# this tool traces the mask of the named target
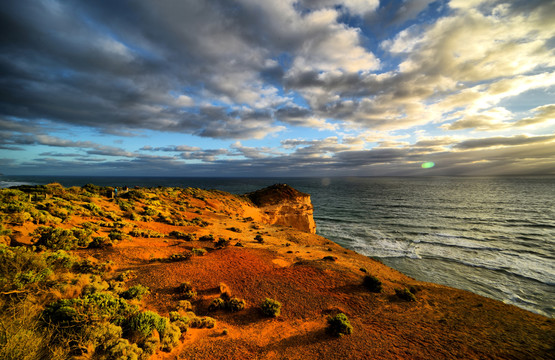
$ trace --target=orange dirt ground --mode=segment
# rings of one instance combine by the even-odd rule
[[[555,355],[555,325],[552,319],[464,291],[434,284],[419,282],[374,260],[343,248],[322,237],[286,227],[259,223],[261,213],[255,206],[228,194],[216,193],[202,200],[191,198],[187,200],[203,214],[182,212],[185,218],[200,217],[212,224],[206,227],[180,227],[154,222],[129,221],[143,228],[167,234],[173,230],[231,238],[231,245],[223,249],[215,249],[212,242],[188,241],[165,238],[130,238],[109,249],[89,249],[76,251],[80,256],[115,262],[117,271],[133,270],[138,274],[129,284],[142,284],[152,289],[143,306],[166,316],[175,309],[180,298],[176,289],[181,282],[190,281],[198,291],[198,297],[193,303],[195,314],[214,317],[218,323],[214,329],[189,329],[182,339],[182,344],[170,353],[159,353],[152,358],[165,359],[485,359],[553,359]],[[208,303],[219,295],[218,285],[223,282],[232,290],[233,295],[246,300],[246,309],[236,313],[208,312]],[[325,332],[327,316],[339,312],[347,314],[353,326],[353,334],[338,338],[332,337]],[[282,302],[281,317],[267,319],[258,312],[259,305],[267,296]],[[209,251],[203,256],[193,256],[190,260],[170,263],[150,260],[201,247]],[[377,294],[369,292],[361,285],[364,274],[363,268],[383,281],[383,291]],[[394,296],[394,288],[412,287],[417,289],[416,302],[401,301]],[[105,210],[119,211],[112,198],[99,198],[94,201]],[[89,220],[74,216],[66,226],[70,227]],[[253,239],[259,232],[265,239],[261,245]],[[22,242],[32,227],[20,230]],[[325,255],[336,257],[335,261],[324,260]],[[241,232],[229,231],[230,226],[238,228]],[[234,246],[239,240],[244,247]]]

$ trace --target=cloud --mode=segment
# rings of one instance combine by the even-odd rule
[[[179,145],[177,146],[173,145],[169,145],[171,146],[160,147],[156,147],[154,148],[150,146],[145,146],[140,149],[140,150],[147,151],[155,151],[174,152],[191,152],[201,150],[201,148],[199,147],[190,146],[186,145]]]
[[[517,136],[507,137],[495,137],[480,139],[476,139],[466,140],[455,145],[454,148],[459,149],[468,149],[483,148],[503,146],[516,146],[529,144],[541,142],[551,142],[555,139],[555,135],[534,136],[518,135]]]
[[[431,169],[429,174],[472,169],[490,174],[486,162],[498,171],[511,169],[506,154],[514,154],[516,169],[533,169],[514,149],[542,152],[552,143],[555,106],[547,101],[555,88],[554,3],[540,0],[457,0],[437,2],[429,0],[233,0],[196,1],[188,0],[78,2],[18,0],[5,4],[0,14],[0,146],[23,170],[39,169],[40,159],[57,169],[83,161],[99,170],[128,169],[139,172],[165,168],[198,174],[236,171],[240,174],[314,173],[397,174],[421,172],[416,163],[427,156],[452,165]],[[169,133],[190,134],[196,146],[164,143]],[[288,133],[307,135],[322,134],[322,138],[286,139]],[[539,155],[534,159],[541,169],[552,157]],[[217,149],[201,145],[204,138],[217,139]],[[476,163],[474,151],[486,151],[489,157]],[[40,158],[28,162],[36,149]]]

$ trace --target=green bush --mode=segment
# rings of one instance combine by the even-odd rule
[[[122,232],[123,231],[117,230],[113,230],[109,233],[108,237],[113,241],[118,241],[123,240],[127,238],[127,235]]]
[[[143,215],[150,216],[156,216],[160,213],[158,211],[154,209],[149,207],[145,207],[144,212],[143,210]]]
[[[42,323],[48,324],[58,325],[71,331],[76,331],[96,323],[100,320],[107,321],[120,327],[129,316],[137,311],[137,307],[129,304],[124,300],[117,297],[110,293],[92,293],[81,298],[69,299],[62,299],[47,305],[41,316]]]
[[[202,236],[197,240],[202,241],[211,241],[211,242],[215,240],[213,235],[211,234],[207,234],[209,235],[204,235]]]
[[[0,245],[0,291],[5,292],[27,288],[45,282],[52,273],[54,265],[49,264],[47,260],[47,254],[43,255],[35,253],[24,247],[11,248],[4,245]]]
[[[216,320],[210,317],[194,317],[192,318],[191,318],[189,323],[189,327],[194,328],[214,328],[216,324]]]
[[[63,250],[58,250],[54,252],[47,252],[43,254],[46,256],[46,260],[48,264],[55,268],[60,268],[71,269],[77,260],[77,259],[65,251]]]
[[[66,229],[49,227],[45,226],[41,226],[33,232],[33,236],[36,240],[35,245],[36,245],[42,248],[56,250],[70,250],[78,248],[80,243],[83,243],[74,235],[73,231]]]
[[[261,243],[265,242],[264,241],[263,237],[259,234],[257,234],[254,239],[258,242]]]
[[[177,311],[183,312],[192,311],[193,308],[191,302],[187,300],[180,300],[178,303],[177,307]]]
[[[242,299],[234,298],[232,298],[227,301],[225,305],[227,310],[233,312],[235,312],[243,310],[246,306],[246,301]]]
[[[193,255],[198,256],[204,256],[206,253],[208,251],[202,248],[193,248],[191,251]]]
[[[184,261],[188,260],[192,257],[192,253],[190,252],[184,252],[186,253],[177,254],[173,254],[168,257],[167,261],[169,262],[173,262]]]
[[[82,273],[89,273],[99,275],[101,275],[105,273],[107,269],[107,263],[97,263],[92,261],[88,259],[83,259],[85,260],[79,261],[74,263],[72,269],[73,272]]]
[[[162,351],[171,351],[179,343],[179,339],[182,333],[180,327],[176,324],[169,324],[166,328],[166,330],[161,338],[161,342],[160,346]]]
[[[373,292],[378,293],[382,291],[382,283],[377,277],[370,275],[366,275],[363,280],[363,284],[369,291]]]
[[[112,240],[110,238],[106,237],[97,236],[92,238],[91,242],[89,243],[88,248],[102,248],[111,247],[114,245]]]
[[[232,227],[225,229],[231,231],[239,233],[243,232],[240,230],[242,229],[240,229],[236,227]]]
[[[328,325],[327,330],[331,335],[341,337],[339,336],[347,335],[351,334],[353,329],[351,325],[347,316],[343,313],[340,313],[332,317],[329,317],[327,321]]]
[[[106,352],[106,357],[100,359],[104,359],[108,360],[110,359],[125,360],[137,360],[142,359],[143,350],[134,343],[130,343],[129,340],[123,338],[118,340],[116,344],[108,349]]]
[[[218,241],[215,243],[215,247],[218,248],[223,248],[229,246],[231,240],[227,240],[224,238],[220,237]]]
[[[87,247],[91,241],[91,235],[93,231],[89,229],[72,228],[71,230],[73,234],[77,240],[77,245],[80,247]]]
[[[178,288],[178,292],[186,299],[194,299],[197,295],[197,293],[194,288],[191,284],[190,282],[182,282]]]
[[[137,339],[137,343],[149,354],[153,354],[158,346],[165,351],[169,351],[178,344],[179,339],[181,335],[181,330],[175,324],[171,324],[169,319],[161,316],[159,314],[149,311],[145,311],[131,316],[124,325],[125,333],[130,339]],[[158,333],[158,337],[155,336],[154,329]]]
[[[127,281],[136,277],[136,273],[132,270],[127,270],[117,275],[115,279],[116,281],[120,281],[124,282]]]
[[[143,296],[148,294],[150,293],[149,288],[140,284],[133,286],[121,293],[121,297],[128,300],[134,299],[141,300]]]
[[[264,315],[268,317],[276,317],[280,315],[281,307],[281,303],[275,300],[268,298],[266,298],[264,302],[261,305],[261,310]]]
[[[225,301],[221,298],[216,298],[212,300],[212,301],[209,305],[208,309],[210,310],[208,311],[215,311],[226,308],[225,307]]]
[[[153,330],[157,330],[158,334],[162,337],[166,330],[169,320],[152,311],[144,311],[135,314],[125,321],[123,326],[126,337],[138,339],[137,343],[139,343],[149,337]]]
[[[190,316],[186,315],[183,315],[181,312],[177,311],[172,311],[170,312],[169,313],[169,318],[171,322],[181,321],[186,324],[187,324],[190,322],[190,318],[194,317],[194,313],[190,312]]]
[[[416,298],[414,294],[410,292],[407,288],[399,289],[396,288],[395,291],[395,295],[400,299],[406,301],[412,302],[416,301]]]
[[[171,231],[169,235],[177,239],[181,239],[187,241],[193,241],[196,239],[196,235],[194,234],[186,233],[179,231]]]
[[[100,216],[104,216],[104,211],[97,205],[93,203],[85,203],[87,204],[83,205],[86,209],[90,211],[92,215]]]
[[[187,332],[188,328],[188,324],[180,320],[175,320],[171,322],[173,323],[172,324],[178,327],[182,334],[186,332]]]

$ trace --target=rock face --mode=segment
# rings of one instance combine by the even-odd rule
[[[310,233],[316,233],[316,226],[313,217],[313,206],[310,199],[310,195],[301,192],[285,184],[277,184],[245,195],[261,210],[264,222],[270,224],[274,224],[288,226]]]

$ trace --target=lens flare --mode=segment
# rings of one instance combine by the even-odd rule
[[[425,169],[431,168],[435,166],[435,163],[433,162],[426,162],[422,164],[421,167]]]

